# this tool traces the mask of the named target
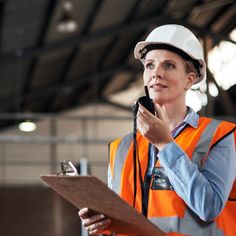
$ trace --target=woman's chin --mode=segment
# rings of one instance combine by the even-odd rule
[[[165,100],[165,99],[159,96],[151,96],[152,99],[154,103],[159,103],[159,104],[164,102]]]

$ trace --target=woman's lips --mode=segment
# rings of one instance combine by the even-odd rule
[[[150,86],[150,88],[156,90],[160,90],[167,87],[168,86],[166,86],[162,84],[157,83],[159,84],[154,84]]]

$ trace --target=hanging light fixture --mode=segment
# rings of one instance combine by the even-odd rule
[[[77,23],[75,19],[72,14],[73,6],[72,2],[70,1],[64,1],[62,7],[63,8],[62,15],[59,20],[57,26],[57,31],[60,33],[71,33],[76,31],[77,29]]]
[[[19,123],[18,127],[20,131],[27,132],[32,132],[36,129],[36,125],[33,121],[29,120],[26,120],[24,121],[20,123]]]

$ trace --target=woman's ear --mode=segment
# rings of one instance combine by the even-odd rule
[[[193,72],[191,72],[187,74],[186,83],[185,89],[187,90],[191,88],[196,78],[196,74]]]

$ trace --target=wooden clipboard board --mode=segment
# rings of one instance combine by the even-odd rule
[[[59,194],[79,209],[86,207],[90,209],[94,212],[104,213],[103,214],[111,219],[112,221],[111,225],[109,226],[109,230],[115,233],[128,234],[133,234],[145,236],[164,236],[164,233],[159,228],[137,211],[128,204],[114,192],[105,185],[102,181],[97,178],[93,176],[77,176],[55,175],[41,175],[41,179],[49,185],[53,189]]]

